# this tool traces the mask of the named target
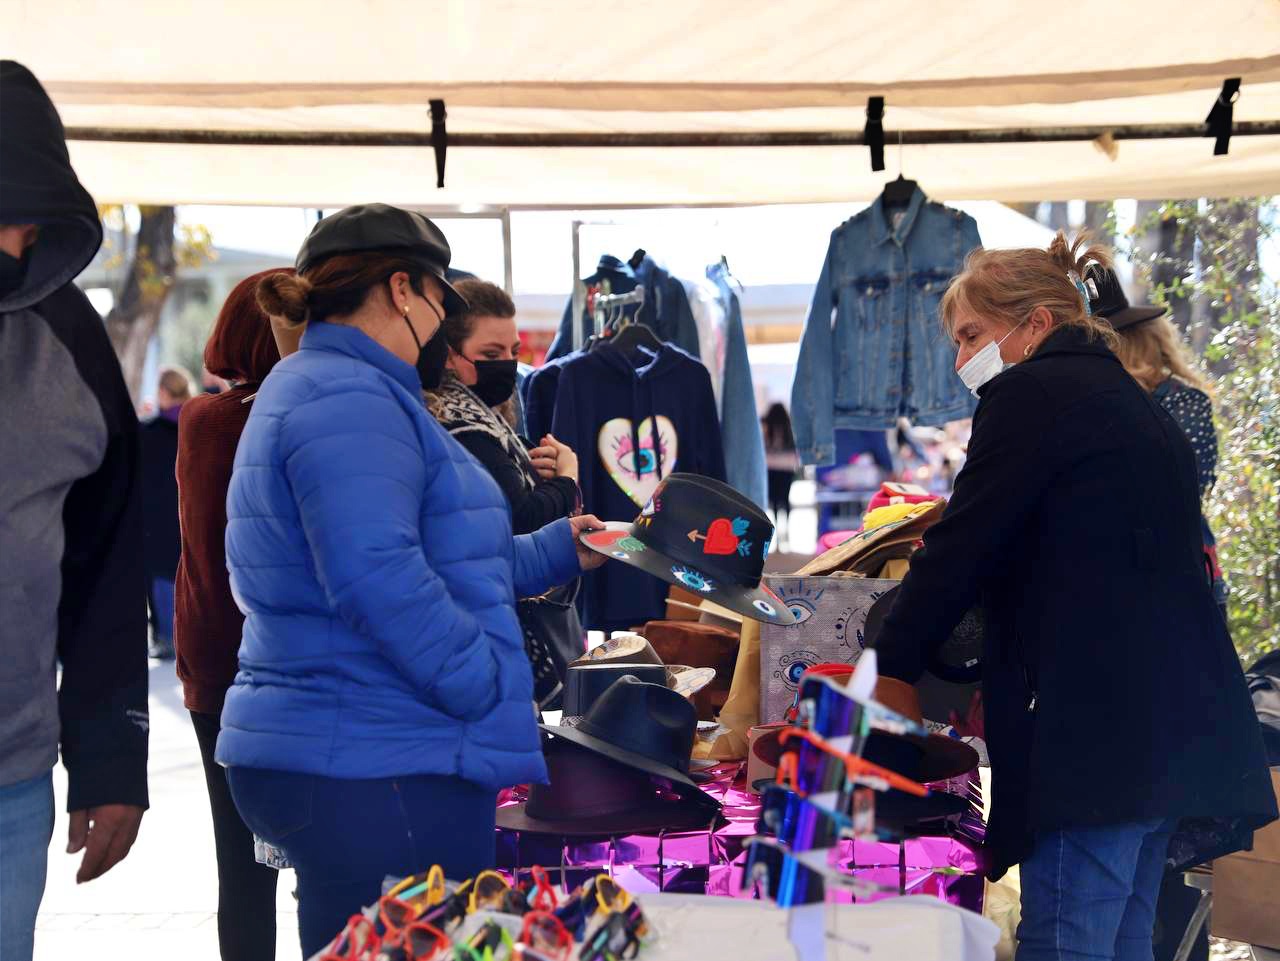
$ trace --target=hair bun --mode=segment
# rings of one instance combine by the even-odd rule
[[[307,321],[308,307],[308,296],[312,286],[306,278],[283,272],[277,272],[264,277],[258,284],[256,290],[256,300],[261,310],[270,317],[281,317],[291,325],[298,325]]]

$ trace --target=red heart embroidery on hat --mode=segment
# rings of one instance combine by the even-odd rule
[[[712,555],[729,555],[736,552],[739,542],[738,536],[734,533],[732,524],[728,518],[720,518],[713,521],[708,528],[704,546],[704,553]]]

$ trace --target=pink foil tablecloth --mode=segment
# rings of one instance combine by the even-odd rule
[[[723,803],[723,823],[716,829],[651,836],[632,835],[603,839],[566,838],[497,829],[497,867],[517,872],[539,864],[554,873],[557,868],[564,869],[564,883],[572,888],[602,870],[613,874],[626,889],[638,894],[657,891],[751,898],[759,896],[752,886],[742,887],[746,843],[755,833],[761,797],[746,790],[738,764],[719,768],[703,789]],[[984,887],[980,846],[985,828],[976,808],[951,827],[951,835],[914,838],[901,843],[843,840],[833,856],[833,862],[860,879],[910,894],[928,894],[972,911],[981,913]],[[977,775],[933,787],[976,796]],[[500,794],[499,806],[516,803],[525,799],[525,792],[518,788]],[[887,893],[859,898],[865,903],[896,895]],[[852,900],[842,891],[831,900]]]

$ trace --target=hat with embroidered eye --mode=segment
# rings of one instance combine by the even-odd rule
[[[1130,305],[1115,270],[1091,263],[1085,273],[1086,282],[1091,283],[1089,306],[1093,315],[1106,319],[1115,330],[1120,331],[1138,324],[1155,319],[1167,313],[1165,308],[1152,305]]]
[[[760,583],[774,530],[771,521],[755,504],[727,485],[700,475],[675,472],[664,479],[633,524],[615,523],[581,536],[582,544],[601,554],[644,571],[757,621],[789,627],[796,618],[778,596]]]

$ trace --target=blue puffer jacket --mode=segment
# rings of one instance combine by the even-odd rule
[[[233,593],[246,616],[238,676],[226,699],[217,753],[219,763],[354,779],[425,773],[455,775],[491,787],[546,779],[532,704],[532,678],[514,608],[515,597],[536,595],[581,573],[566,519],[525,537],[512,537],[508,503],[487,472],[429,416],[423,404],[416,371],[354,328],[314,322],[303,338],[301,350],[275,367],[258,394],[239,446],[228,498],[227,557]]]

